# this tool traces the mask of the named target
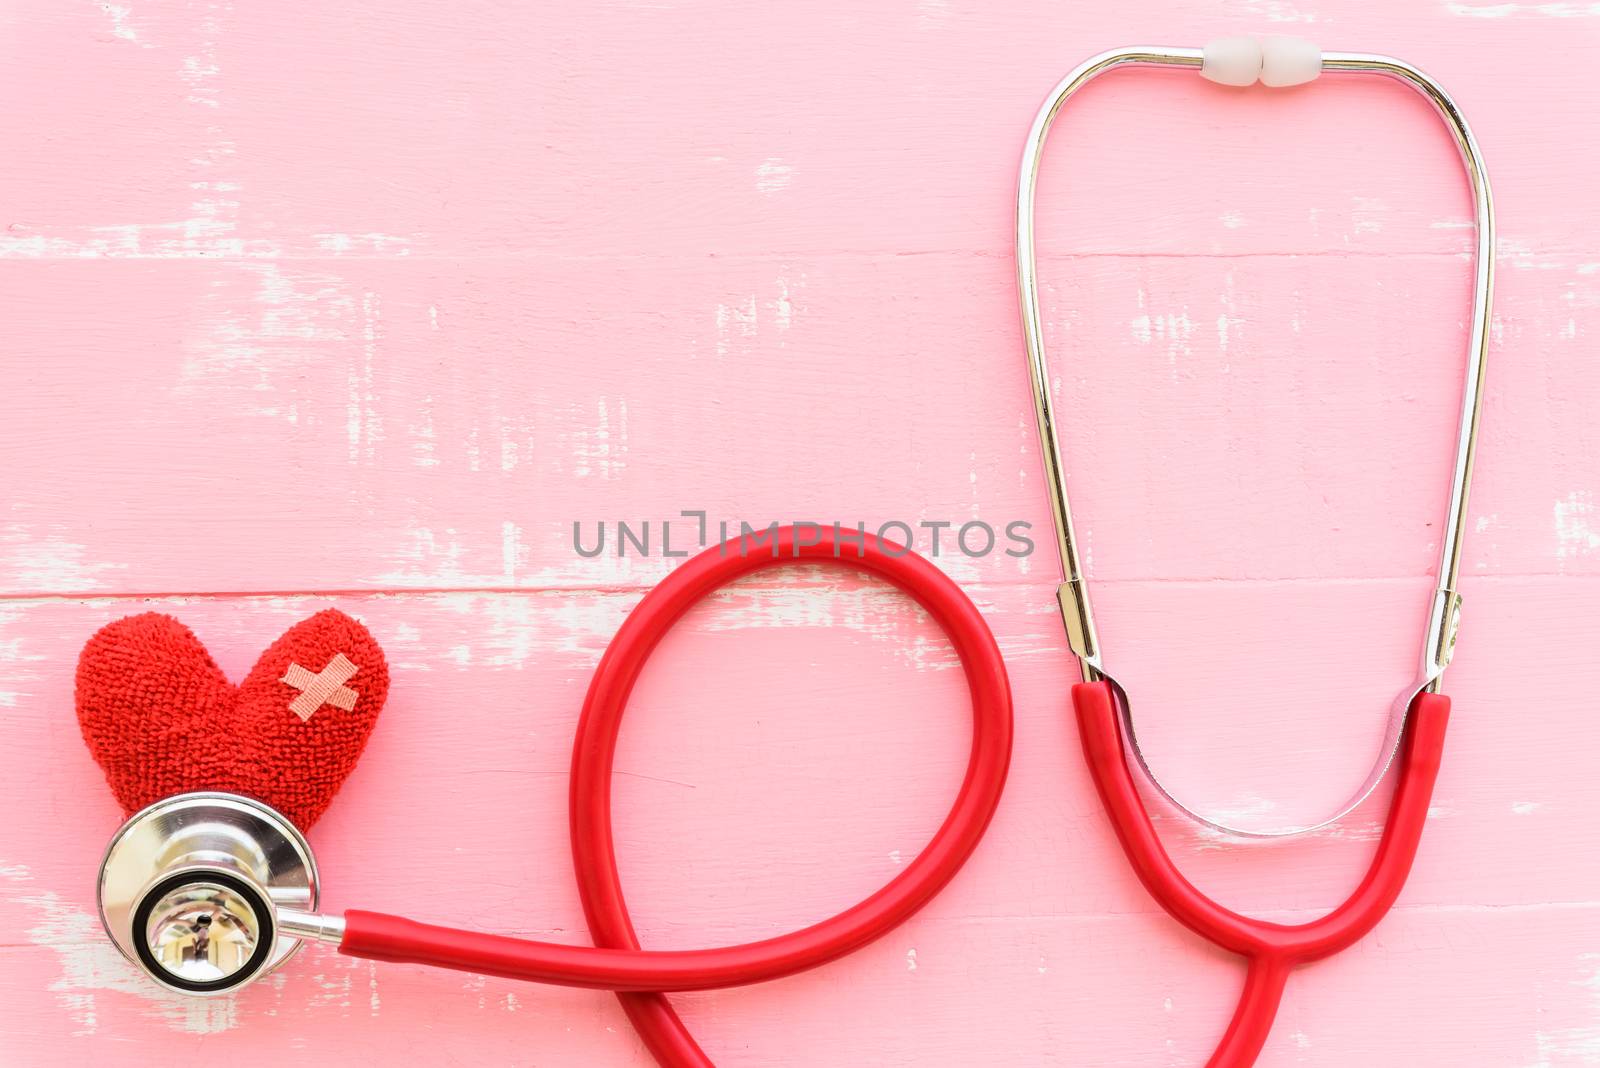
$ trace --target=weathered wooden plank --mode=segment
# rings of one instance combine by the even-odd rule
[[[894,4],[866,14],[839,2],[783,14],[732,3],[596,4],[554,12],[508,10],[490,0],[423,9],[364,2],[327,9],[222,5],[167,11],[137,6],[19,4],[0,87],[23,105],[0,117],[10,160],[0,188],[10,219],[0,249],[8,254],[205,256],[555,253],[564,258],[696,253],[802,255],[816,250],[1009,252],[1009,203],[1026,123],[1052,84],[1082,57],[1123,43],[1202,42],[1229,27],[1319,34],[1329,48],[1392,49],[1426,68],[1458,94],[1482,141],[1509,211],[1505,235],[1520,247],[1593,254],[1597,193],[1564,165],[1590,112],[1582,92],[1551,92],[1550,56],[1596,34],[1584,4],[1239,3],[1231,19],[1171,5],[1115,18],[1065,5]],[[1064,239],[1077,250],[1232,253],[1357,247],[1456,250],[1466,247],[1467,204],[1450,142],[1421,100],[1395,84],[1324,82],[1285,98],[1227,92],[1191,79],[1129,76],[1094,86],[1066,119],[1048,190],[1074,223]]]
[[[734,523],[782,521],[1031,524],[1041,549],[1050,543],[1008,263],[990,258],[933,256],[779,262],[753,259],[637,264],[516,261],[0,264],[0,300],[12,310],[7,350],[17,369],[0,401],[0,453],[12,460],[0,537],[0,577],[7,592],[195,592],[647,584],[664,573],[664,560],[585,559],[573,551],[573,524],[644,522],[677,519],[680,548],[695,529],[684,508]],[[1075,259],[1050,266],[1048,299],[1072,478],[1092,574],[1099,579],[1419,576],[1433,565],[1461,371],[1466,264],[1451,258],[1332,257]],[[1576,371],[1600,310],[1600,274],[1563,257],[1505,272],[1472,526],[1467,574],[1593,573],[1600,562],[1594,515],[1597,381]],[[958,576],[1003,582],[1049,570],[1047,556],[966,560],[944,537],[945,559]]]

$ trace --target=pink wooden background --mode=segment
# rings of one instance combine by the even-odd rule
[[[0,463],[0,1063],[368,1063],[647,1064],[612,997],[308,954],[236,999],[200,1003],[157,993],[114,953],[92,918],[94,865],[119,817],[72,720],[76,651],[104,621],[149,608],[180,614],[237,678],[286,625],[332,603],[366,619],[394,662],[394,693],[367,756],[316,833],[329,902],[584,942],[564,832],[569,742],[587,677],[617,623],[668,562],[576,557],[571,522],[662,519],[699,507],[718,520],[1031,520],[1042,551],[1032,559],[940,557],[986,611],[1013,671],[1019,736],[1010,790],[986,842],[953,887],[912,923],[851,959],[786,982],[677,999],[708,1051],[726,1065],[1193,1065],[1204,1059],[1232,1007],[1240,969],[1157,912],[1119,857],[1080,764],[1015,303],[1009,214],[1020,142],[1042,94],[1080,57],[1109,46],[1274,31],[1408,57],[1446,82],[1474,122],[1499,194],[1502,271],[1465,574],[1466,624],[1448,686],[1458,709],[1428,837],[1401,905],[1372,938],[1294,979],[1263,1065],[1600,1065],[1600,777],[1596,773],[1600,566],[1600,230],[1591,73],[1600,9],[1586,2],[1283,0],[1145,4],[625,0],[588,4],[13,2],[0,9]],[[1366,773],[1390,698],[1409,678],[1439,527],[1465,331],[1470,215],[1452,146],[1423,103],[1388,82],[1328,82],[1285,94],[1227,92],[1181,76],[1117,75],[1093,86],[1059,123],[1041,201],[1047,298],[1076,496],[1107,649],[1147,723],[1153,758],[1206,811],[1290,822],[1331,805]],[[832,914],[884,882],[942,819],[965,757],[965,693],[944,640],[896,594],[826,572],[792,571],[741,585],[692,616],[652,667],[635,699],[616,786],[623,872],[647,946],[687,947],[759,938]],[[1195,880],[1233,907],[1293,920],[1340,901],[1372,852],[1382,796],[1332,831],[1283,845],[1237,845],[1164,818],[1164,836]]]

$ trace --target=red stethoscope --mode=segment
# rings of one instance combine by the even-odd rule
[[[1265,1039],[1290,967],[1345,949],[1378,922],[1398,895],[1415,853],[1436,775],[1449,702],[1436,692],[1453,640],[1459,600],[1454,588],[1476,426],[1492,272],[1492,220],[1488,190],[1471,136],[1449,98],[1421,71],[1384,57],[1308,52],[1304,41],[1265,46],[1232,40],[1203,49],[1134,48],[1105,53],[1082,64],[1054,90],[1035,122],[1022,163],[1017,248],[1024,330],[1064,573],[1059,596],[1071,646],[1085,677],[1072,693],[1087,762],[1124,848],[1144,884],[1172,915],[1204,937],[1251,960],[1241,1004],[1211,1065],[1238,1068],[1252,1063]],[[1295,928],[1241,917],[1206,899],[1176,871],[1151,826],[1128,762],[1143,766],[1125,696],[1102,668],[1068,510],[1034,276],[1033,207],[1035,174],[1049,125],[1066,98],[1099,73],[1125,65],[1189,68],[1221,82],[1287,84],[1319,69],[1387,73],[1419,89],[1441,109],[1460,142],[1477,202],[1478,238],[1475,314],[1450,519],[1421,680],[1403,699],[1384,758],[1348,810],[1368,794],[1397,751],[1400,769],[1389,822],[1369,875],[1349,901],[1322,920]],[[922,557],[877,538],[790,527],[757,541],[712,547],[679,566],[630,612],[600,661],[585,700],[574,746],[569,813],[574,864],[594,947],[560,945],[430,925],[371,911],[319,914],[316,866],[301,831],[266,804],[234,794],[195,792],[165,799],[133,815],[113,837],[101,866],[99,906],[105,928],[121,951],[169,989],[207,996],[235,990],[280,964],[308,941],[329,942],[351,957],[426,964],[532,981],[614,990],[656,1060],[673,1068],[708,1068],[710,1063],[663,994],[769,981],[826,963],[878,939],[924,906],[951,880],[978,844],[1000,802],[1012,746],[1011,696],[999,648],[977,609],[955,583]],[[631,691],[653,650],[687,611],[715,590],[754,571],[795,562],[853,567],[885,580],[911,596],[947,634],[959,657],[971,694],[974,730],[966,773],[951,811],[923,851],[878,892],[836,916],[791,934],[744,945],[681,951],[642,950],[631,923],[616,863],[611,823],[610,777],[622,719]],[[225,939],[229,951],[199,971],[158,955],[166,923],[180,923],[207,944]]]
[[[1063,577],[1057,595],[1069,642],[1084,679],[1071,690],[1083,752],[1123,850],[1146,889],[1177,921],[1218,946],[1248,958],[1248,970],[1236,1012],[1208,1064],[1213,1068],[1245,1068],[1255,1062],[1272,1024],[1290,969],[1346,949],[1373,928],[1394,904],[1412,867],[1437,777],[1450,703],[1438,690],[1454,646],[1460,603],[1457,586],[1467,499],[1477,438],[1494,269],[1493,209],[1488,183],[1475,141],[1456,104],[1432,78],[1407,63],[1386,56],[1318,51],[1309,41],[1280,38],[1231,38],[1198,49],[1133,47],[1104,52],[1081,63],[1054,88],[1038,112],[1024,150],[1017,200],[1017,264],[1023,329]],[[1368,778],[1337,812],[1314,824],[1269,830],[1232,826],[1210,819],[1182,804],[1160,783],[1140,748],[1127,695],[1104,668],[1069,507],[1038,293],[1034,225],[1037,172],[1052,122],[1068,99],[1090,80],[1122,66],[1190,70],[1220,84],[1286,86],[1307,83],[1323,71],[1386,75],[1411,87],[1433,103],[1459,147],[1474,201],[1476,229],[1473,313],[1445,535],[1417,681],[1395,701],[1387,739]],[[1160,845],[1129,764],[1137,765],[1153,789],[1186,816],[1218,833],[1253,838],[1288,837],[1326,827],[1351,812],[1368,797],[1393,764],[1398,770],[1387,825],[1367,875],[1346,902],[1318,921],[1292,926],[1252,919],[1222,908],[1187,881]]]

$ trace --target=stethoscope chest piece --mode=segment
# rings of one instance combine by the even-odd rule
[[[178,795],[156,803],[133,815],[111,840],[101,865],[97,895],[102,923],[119,950],[161,985],[190,994],[217,994],[234,990],[272,970],[299,950],[302,940],[280,930],[278,910],[311,911],[319,904],[315,861],[302,834],[279,812],[250,798],[224,793],[201,792]]]

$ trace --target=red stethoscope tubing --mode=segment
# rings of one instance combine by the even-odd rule
[[[1009,765],[1013,728],[1009,682],[998,646],[979,612],[958,586],[927,560],[870,535],[835,538],[832,530],[782,527],[772,536],[710,548],[680,565],[644,597],[612,639],[591,682],[577,731],[570,790],[570,830],[578,884],[595,947],[546,943],[429,925],[386,914],[349,910],[339,952],[356,957],[416,963],[555,984],[614,990],[637,1030],[659,1063],[670,1068],[710,1068],[711,1063],[661,992],[720,988],[776,979],[830,962],[881,937],[923,907],[953,878],[981,840],[1001,797]],[[947,634],[960,659],[971,694],[973,732],[967,772],[948,815],[921,853],[879,891],[837,915],[796,932],[749,944],[681,951],[643,951],[630,920],[615,857],[610,792],[613,761],[627,699],[654,649],[688,609],[725,584],[759,570],[797,562],[843,565],[881,577],[912,597]]]
[[[1146,890],[1174,919],[1219,947],[1244,956],[1248,962],[1245,983],[1234,1015],[1207,1068],[1248,1068],[1256,1062],[1273,1022],[1291,968],[1338,953],[1366,935],[1388,912],[1403,888],[1415,857],[1438,774],[1450,706],[1448,697],[1423,691],[1413,699],[1397,764],[1397,779],[1386,826],[1369,870],[1351,897],[1324,917],[1301,925],[1285,925],[1249,918],[1222,907],[1197,890],[1179,871],[1159,842],[1127,761],[1115,695],[1106,681],[1074,685],[1072,697],[1085,759],[1124,852]]]

